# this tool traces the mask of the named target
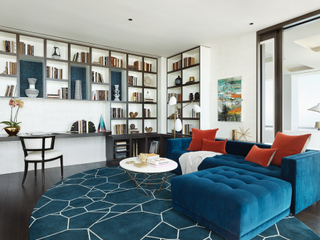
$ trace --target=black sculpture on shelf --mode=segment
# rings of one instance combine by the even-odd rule
[[[200,100],[200,94],[201,93],[197,92],[195,94],[195,100]]]
[[[182,84],[182,80],[180,76],[179,76],[175,79],[175,83],[176,87],[177,85],[181,85]]]
[[[189,96],[189,100],[192,101],[193,101],[193,93],[190,93]]]

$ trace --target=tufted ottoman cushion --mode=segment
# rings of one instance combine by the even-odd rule
[[[177,210],[220,235],[225,238],[230,239],[250,239],[262,232],[286,216],[290,214],[290,208],[292,192],[291,184],[283,180],[240,169],[228,167],[218,167],[176,177],[172,179],[172,200],[173,208]]]

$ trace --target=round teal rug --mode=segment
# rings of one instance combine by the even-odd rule
[[[86,239],[93,240],[137,240],[141,239],[148,240],[176,239],[187,240],[222,240],[223,238],[176,211],[172,207],[170,185],[171,179],[178,176],[170,172],[168,180],[164,185],[159,195],[149,198],[138,194],[135,189],[135,185],[121,167],[110,167],[108,168],[99,168],[76,174],[61,181],[49,189],[40,199],[35,206],[30,220],[29,233],[31,240],[37,239],[78,240]],[[254,238],[254,240],[268,239],[273,240],[284,239],[288,240],[315,239],[320,239],[320,237],[294,217],[287,217]],[[144,178],[141,173],[137,178]]]

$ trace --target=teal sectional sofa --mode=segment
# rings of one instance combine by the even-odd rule
[[[306,152],[282,158],[281,167],[272,164],[268,167],[264,167],[254,163],[245,161],[245,158],[253,145],[256,145],[261,148],[270,148],[272,145],[234,141],[228,140],[226,144],[226,155],[220,155],[204,159],[198,168],[199,171],[223,166],[240,169],[254,173],[258,173],[267,176],[284,180],[290,183],[292,187],[292,194],[290,212],[295,215],[314,203],[320,200],[320,151],[314,150],[307,150]],[[188,152],[186,149],[188,148],[192,138],[179,138],[177,139],[168,139],[166,149],[166,157],[175,161],[179,164],[179,157],[184,153]],[[181,174],[181,170],[180,165],[174,172]],[[222,139],[215,139],[218,141]]]

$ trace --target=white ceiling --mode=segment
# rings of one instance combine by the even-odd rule
[[[209,46],[215,42],[239,36],[239,35],[259,30],[310,12],[320,9],[320,1],[316,0],[227,0],[131,0],[35,0],[14,0],[6,1],[2,0],[1,4],[0,27],[4,29],[22,30],[70,39],[70,41],[76,40],[136,52],[166,57],[199,45]],[[132,22],[127,20],[132,17]],[[252,21],[254,25],[249,25]]]

